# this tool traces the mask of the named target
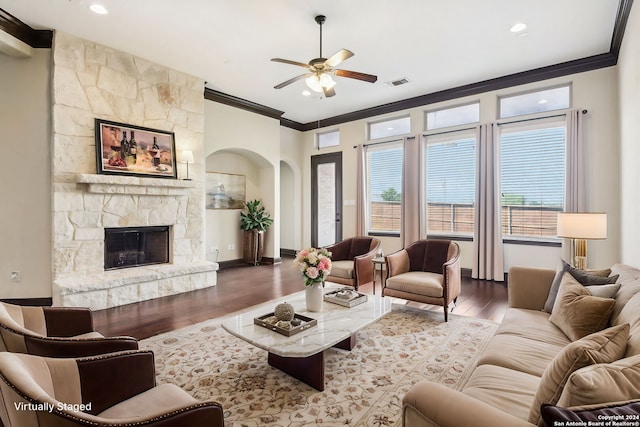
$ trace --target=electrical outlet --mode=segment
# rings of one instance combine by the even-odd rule
[[[217,253],[219,252],[219,248],[216,246],[211,246],[210,249],[210,253]]]
[[[21,280],[21,275],[20,271],[13,271],[10,273],[10,277],[11,281],[16,282],[20,282]]]
[[[235,245],[236,244],[232,243],[228,245],[228,250],[235,250]]]

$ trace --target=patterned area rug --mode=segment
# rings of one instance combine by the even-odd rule
[[[444,323],[442,312],[430,312],[394,304],[392,312],[357,333],[357,346],[350,351],[331,349],[325,352],[325,390],[320,392],[268,365],[266,352],[230,335],[220,327],[220,319],[214,319],[179,330],[142,340],[140,348],[154,350],[159,383],[170,382],[178,385],[200,400],[216,400],[224,406],[226,426],[352,426],[400,426],[402,397],[417,381],[428,380],[459,388],[464,384],[479,354],[497,328],[497,323],[461,316],[451,315],[448,323]]]

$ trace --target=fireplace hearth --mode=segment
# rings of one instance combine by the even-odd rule
[[[109,270],[134,267],[153,264],[169,263],[169,226],[149,226],[147,227],[137,227],[105,228],[104,261],[104,269]]]

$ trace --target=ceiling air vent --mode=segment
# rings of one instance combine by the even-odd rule
[[[407,78],[402,78],[396,80],[385,82],[385,85],[389,87],[394,87],[399,86],[410,82],[409,81]]]

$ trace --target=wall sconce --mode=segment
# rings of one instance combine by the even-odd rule
[[[182,163],[186,163],[186,178],[183,180],[191,180],[189,177],[189,163],[193,163],[194,161],[193,152],[190,150],[183,150],[181,153],[181,161]]]
[[[558,237],[573,238],[573,245],[574,267],[581,269],[586,269],[587,265],[587,239],[605,239],[607,236],[607,213],[579,213],[559,212],[557,218],[557,233]]]

